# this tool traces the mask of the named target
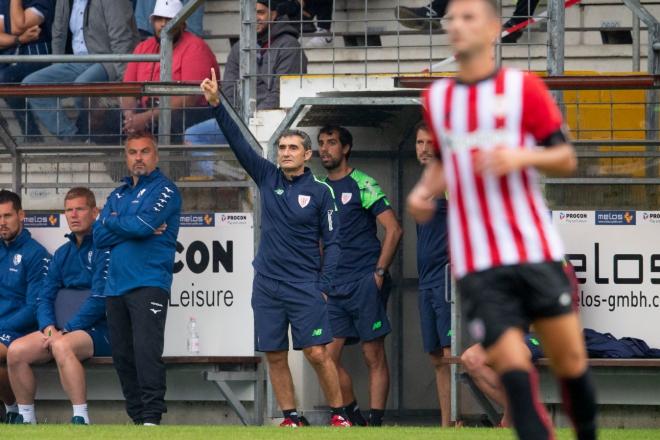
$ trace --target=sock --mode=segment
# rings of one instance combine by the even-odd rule
[[[360,410],[356,400],[353,401],[345,407],[346,416],[347,415],[350,422],[355,426],[366,426],[367,422],[364,417]]]
[[[154,423],[146,422],[142,425],[145,426],[158,426],[158,424]]]
[[[378,427],[382,426],[382,421],[384,414],[385,411],[382,409],[373,409],[373,407],[370,411],[369,418],[369,425],[372,426]]]
[[[554,440],[554,434],[547,411],[539,399],[538,392],[538,376],[536,370],[532,369],[531,371],[516,370],[508,371],[501,376],[501,380],[506,392],[513,419],[513,424],[518,434],[520,440]]]
[[[83,418],[86,424],[90,424],[88,413],[88,407],[87,403],[83,403],[85,404],[73,405],[73,415],[74,417],[78,416]]]
[[[299,415],[296,408],[288,410],[283,410],[282,412],[285,419],[288,418],[292,420],[295,424],[299,424],[300,422]]]
[[[18,413],[18,406],[16,402],[12,403],[14,404],[9,405],[5,404],[5,406],[6,414],[10,412],[14,413]]]
[[[570,418],[575,429],[578,440],[596,440],[596,425],[595,421],[597,409],[595,395],[595,391],[588,369],[581,377],[567,379],[567,378],[560,379],[564,409],[567,414]]]
[[[23,423],[30,424],[36,424],[35,409],[33,404],[28,405],[18,404],[18,410],[19,414],[23,417]]]

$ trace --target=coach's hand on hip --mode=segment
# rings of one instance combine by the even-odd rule
[[[207,78],[203,80],[200,86],[205,98],[210,105],[214,107],[218,106],[220,102],[218,82],[214,68],[211,68],[211,79]]]

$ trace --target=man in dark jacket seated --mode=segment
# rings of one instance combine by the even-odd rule
[[[10,346],[8,355],[9,377],[18,403],[19,415],[13,423],[36,424],[34,405],[36,386],[32,365],[45,363],[54,359],[58,367],[62,385],[73,405],[72,424],[89,424],[86,397],[86,386],[84,370],[81,362],[93,356],[111,356],[105,313],[105,299],[103,295],[109,253],[97,248],[93,241],[92,226],[98,214],[94,193],[87,188],[78,187],[70,189],[65,198],[65,214],[71,233],[67,235],[68,241],[57,249],[49,265],[47,274],[37,300],[37,316],[40,330],[22,337]]]

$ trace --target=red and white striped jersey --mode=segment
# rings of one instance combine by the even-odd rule
[[[442,161],[449,194],[449,222],[450,252],[454,274],[458,279],[470,273],[498,266],[561,260],[563,256],[562,244],[557,231],[552,227],[549,213],[539,188],[537,170],[528,167],[498,178],[488,173],[475,173],[473,161],[475,153],[496,148],[534,148],[562,131],[562,116],[542,81],[534,75],[513,69],[501,69],[492,76],[475,84],[464,84],[452,79],[438,80],[424,92],[425,115],[436,141],[436,152]]]

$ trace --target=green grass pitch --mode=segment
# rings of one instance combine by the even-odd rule
[[[231,440],[265,439],[270,440],[323,440],[328,439],[355,440],[465,440],[469,439],[484,440],[515,440],[514,432],[504,429],[480,429],[470,428],[450,429],[399,427],[338,429],[339,428],[312,428],[288,429],[273,427],[250,428],[237,426],[169,426],[151,427],[112,425],[79,426],[42,424],[37,426],[2,426],[2,440],[17,439],[23,440],[30,439],[66,440],[85,439],[125,439],[130,440],[193,439],[210,440],[214,439]],[[599,440],[633,440],[660,439],[660,430],[634,430],[601,430]],[[568,430],[559,430],[558,440],[573,440],[572,433]]]

